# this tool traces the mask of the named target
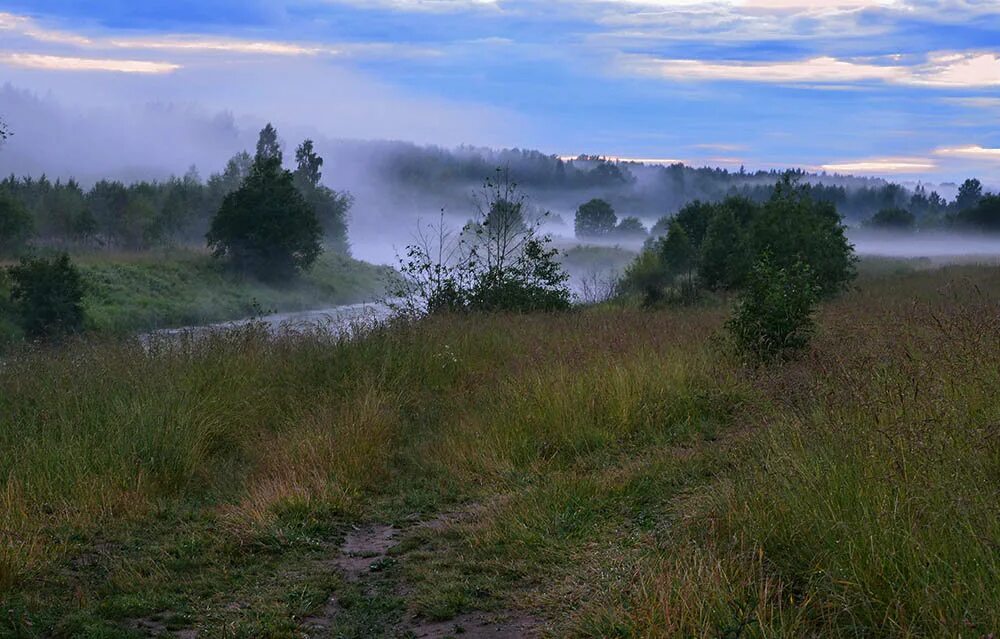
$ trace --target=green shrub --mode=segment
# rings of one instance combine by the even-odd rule
[[[32,338],[47,339],[78,332],[83,328],[84,316],[83,305],[84,285],[80,272],[71,262],[66,253],[52,259],[36,258],[23,258],[19,265],[9,269],[11,284],[10,295],[19,324],[27,336]]]
[[[34,228],[32,217],[20,202],[0,192],[0,255],[9,255],[18,253],[25,245],[32,235]]]
[[[733,314],[726,327],[738,354],[746,360],[759,363],[790,357],[807,345],[814,331],[813,314],[819,293],[813,272],[807,264],[799,263],[790,268],[776,266],[767,255],[752,267],[746,285],[738,300]]]

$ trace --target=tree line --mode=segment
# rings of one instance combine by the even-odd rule
[[[14,254],[32,244],[43,247],[72,248],[76,247],[140,250],[175,244],[202,244],[214,217],[230,194],[234,192],[252,175],[256,157],[242,151],[230,159],[224,169],[203,181],[194,167],[183,176],[161,181],[141,181],[126,185],[121,181],[101,180],[86,190],[73,179],[51,181],[43,175],[38,178],[10,176],[0,182],[0,255]],[[294,187],[314,212],[322,229],[327,248],[339,252],[348,253],[347,220],[352,201],[350,194],[333,190],[321,184],[323,160],[316,152],[312,141],[306,140],[296,148],[294,169],[290,172]],[[261,135],[277,136],[269,124]]]

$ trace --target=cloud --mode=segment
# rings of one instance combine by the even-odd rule
[[[987,148],[977,145],[968,145],[964,146],[941,148],[935,151],[936,155],[966,159],[996,161],[1000,162],[1000,148]]]
[[[137,74],[161,74],[170,73],[180,69],[180,65],[171,63],[134,60],[88,58],[77,57],[48,55],[27,53],[0,53],[0,63],[15,67],[30,69],[52,71],[74,71],[93,72],[98,71]]]
[[[633,74],[679,81],[735,81],[753,83],[792,84],[818,86],[826,84],[881,83],[915,86],[947,88],[1000,86],[1000,56],[994,53],[960,52],[929,54],[924,63],[912,65],[898,64],[899,56],[892,56],[893,63],[883,64],[862,60],[849,60],[826,56],[790,61],[709,61],[693,59],[664,59],[642,54],[621,54],[618,67]]]
[[[824,164],[814,168],[819,170],[836,173],[879,174],[893,173],[902,174],[918,174],[933,171],[939,167],[933,159],[925,158],[897,158],[873,158]]]

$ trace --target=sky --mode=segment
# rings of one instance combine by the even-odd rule
[[[880,175],[900,180],[955,181],[973,175],[1000,186],[1000,0],[341,0],[0,0],[0,84],[72,110],[103,113],[102,126],[111,127],[133,110],[218,114],[247,127],[266,121],[327,137],[397,139],[451,146],[462,144],[531,148],[563,156],[586,154],[751,169],[796,166],[819,171]],[[183,155],[185,139],[167,129],[159,144],[176,143],[172,153]],[[0,99],[0,112],[17,134],[18,124]]]

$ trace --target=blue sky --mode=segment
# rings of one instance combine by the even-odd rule
[[[396,138],[453,145],[462,143],[530,147],[562,155],[585,153],[735,167],[763,168],[792,166],[919,179],[952,180],[975,174],[996,185],[1000,179],[1000,0],[319,0],[93,0],[0,0],[0,79],[85,109],[144,103],[176,103],[229,111],[249,121],[267,119],[331,136]]]

